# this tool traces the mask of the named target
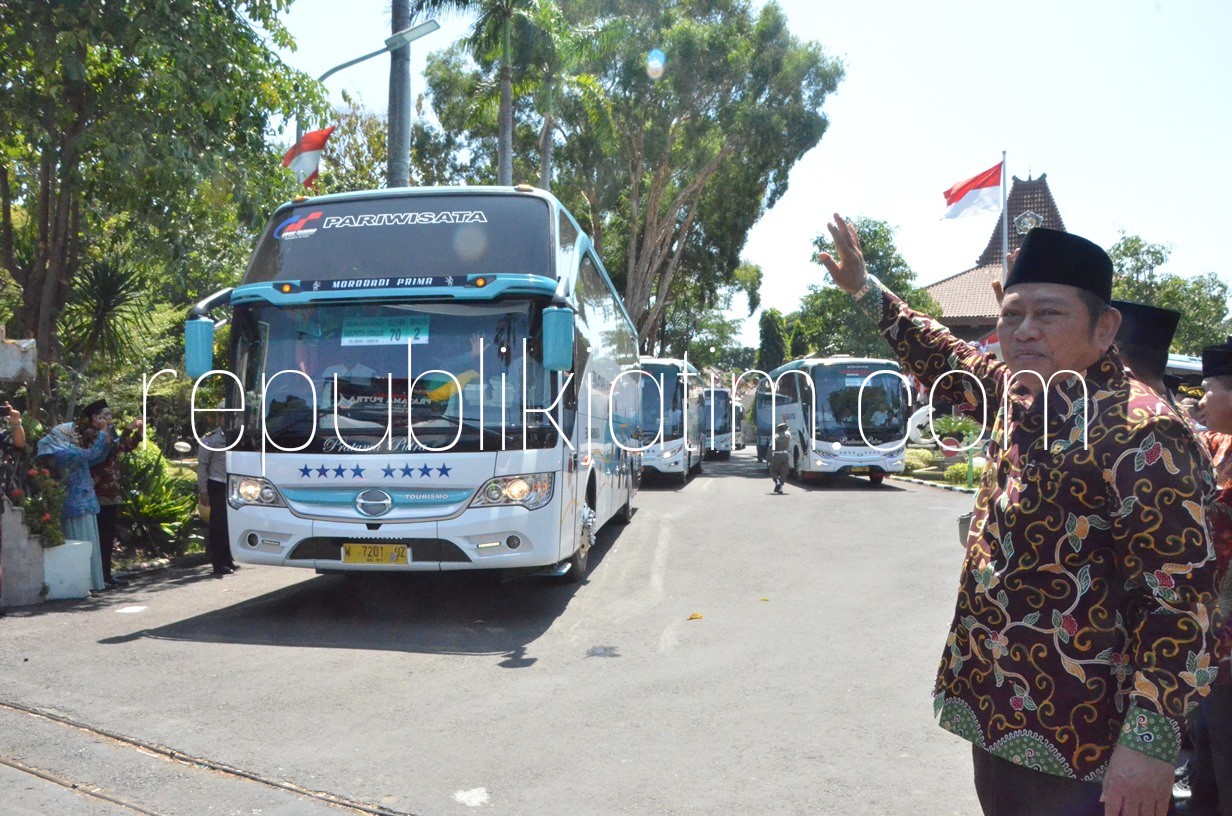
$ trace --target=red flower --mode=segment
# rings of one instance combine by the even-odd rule
[[[1024,701],[1022,697],[1016,696],[1012,696],[1010,700],[1011,707],[1016,711],[1021,711],[1024,706]]]
[[[1175,582],[1170,574],[1161,570],[1157,570],[1154,574],[1161,588],[1166,588],[1170,589],[1175,588]]]
[[[48,513],[44,513],[42,520],[45,523],[50,522],[52,516]]]
[[[10,496],[15,500],[22,498],[25,492],[19,489],[15,489],[11,491]]]
[[[1070,637],[1074,636],[1078,630],[1078,624],[1075,618],[1070,615],[1064,615],[1062,619],[1062,627]]]
[[[35,477],[38,475],[38,471],[34,468],[32,468],[28,470],[27,475],[31,477]]]
[[[48,469],[45,468],[40,470],[40,475],[44,477],[50,477],[51,473]]]
[[[1160,457],[1162,453],[1162,443],[1156,442],[1151,448],[1146,451],[1145,456],[1146,465],[1153,465]]]

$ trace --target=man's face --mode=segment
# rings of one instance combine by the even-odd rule
[[[1075,287],[1051,283],[1025,283],[1016,285],[1004,295],[997,327],[1003,357],[1012,372],[1035,371],[1047,382],[1057,371],[1070,370],[1082,373],[1112,346],[1121,316],[1114,309],[1100,316],[1093,327],[1088,309]],[[1030,375],[1016,378],[1035,392],[1042,390],[1042,384]]]
[[[91,416],[91,423],[94,428],[100,430],[108,426],[112,421],[112,414],[109,408],[103,410]]]
[[[1205,393],[1198,404],[1203,423],[1209,430],[1220,433],[1232,433],[1232,390],[1224,377],[1212,377],[1204,379],[1202,384]]]

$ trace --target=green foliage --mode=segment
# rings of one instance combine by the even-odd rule
[[[272,117],[302,106],[324,107],[320,88],[280,62],[270,47],[292,45],[278,17],[288,0],[220,0],[205,6],[192,0],[132,0],[122,3],[24,3],[19,13],[0,14],[0,88],[7,89],[0,119],[0,264],[20,293],[9,329],[10,336],[34,336],[42,363],[57,361],[61,352],[57,328],[74,282],[110,219],[129,216],[136,241],[153,258],[176,254],[158,250],[158,240],[189,233],[211,215],[195,196],[210,180],[226,174],[224,190],[235,197],[236,218],[267,211],[268,193],[287,180],[265,140]],[[45,380],[31,395],[35,407],[57,389],[44,367]]]
[[[1170,351],[1181,354],[1200,355],[1202,347],[1224,342],[1228,333],[1228,308],[1229,288],[1215,273],[1209,273],[1187,278],[1157,271],[1170,257],[1171,251],[1169,247],[1144,241],[1140,236],[1123,234],[1121,239],[1108,250],[1115,272],[1113,291],[1114,298],[1175,310],[1182,314]]]
[[[964,446],[973,443],[982,430],[980,423],[968,417],[956,415],[934,415],[933,426],[939,440],[951,437],[960,440]]]
[[[787,349],[784,334],[783,319],[781,313],[774,309],[764,309],[759,320],[759,337],[760,341],[757,358],[757,368],[765,372],[769,372],[783,363]]]
[[[965,486],[967,484],[968,464],[964,461],[948,466],[945,470],[943,476],[944,481],[948,484]]]
[[[187,536],[197,497],[195,481],[172,473],[164,456],[153,445],[141,445],[124,457],[121,473],[121,489],[123,500],[119,517],[121,539],[133,546],[159,556],[181,554],[187,544]]]
[[[856,356],[885,357],[889,351],[887,343],[871,322],[855,315],[855,308],[850,295],[830,284],[811,286],[795,316],[811,346],[819,355],[850,354]],[[915,274],[899,253],[893,241],[893,230],[887,222],[860,216],[854,222],[868,270],[892,291],[915,309],[935,317],[940,317],[940,307],[924,289],[915,287]],[[814,245],[819,252],[835,253],[827,233],[815,238]]]
[[[906,451],[904,458],[904,466],[905,472],[909,473],[929,467],[932,463],[933,455],[931,451],[916,449],[910,449]]]

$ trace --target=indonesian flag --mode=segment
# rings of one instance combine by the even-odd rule
[[[998,334],[995,330],[976,345],[978,349],[982,354],[993,354],[1000,358],[1000,343]]]
[[[999,194],[1001,186],[1003,163],[999,163],[993,167],[969,179],[958,183],[944,192],[947,208],[943,218],[955,218],[982,211],[996,210],[1000,208]]]
[[[311,187],[317,178],[321,154],[330,135],[336,129],[332,126],[322,130],[312,131],[304,134],[285,154],[282,163],[284,167],[289,167],[296,175],[297,179],[306,187]]]

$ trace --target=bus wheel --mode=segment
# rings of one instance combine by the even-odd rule
[[[582,511],[583,522],[579,536],[578,548],[568,561],[570,568],[563,578],[568,583],[582,583],[586,577],[588,566],[589,552],[595,541],[595,514],[588,504],[584,504]]]
[[[870,473],[869,478],[871,485],[875,487],[880,486],[883,482],[885,478],[885,473]]]
[[[793,452],[792,466],[789,473],[789,477],[793,480],[800,481],[801,477],[801,473],[799,465],[799,454],[798,450]]]
[[[690,473],[690,469],[688,467],[686,461],[686,467],[682,471],[680,475],[680,485],[683,486],[687,485]]]
[[[721,452],[721,458],[724,462],[730,460],[731,456],[731,450]]]
[[[616,513],[613,518],[617,523],[622,525],[630,523],[633,517],[632,498],[632,490],[630,489],[627,493],[626,501],[622,507]]]

